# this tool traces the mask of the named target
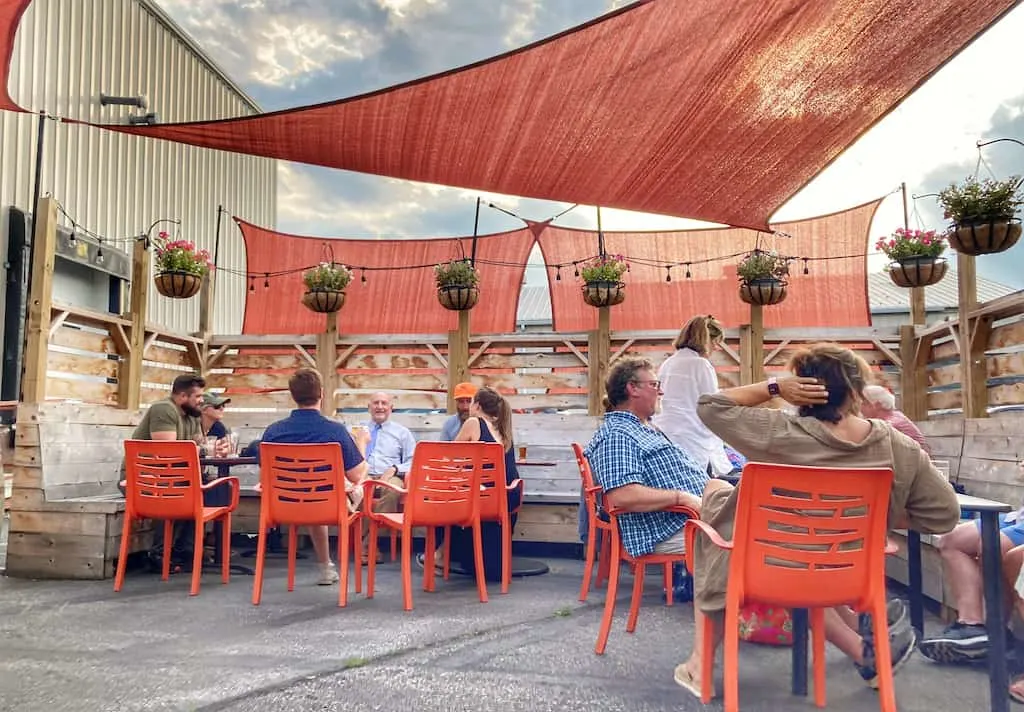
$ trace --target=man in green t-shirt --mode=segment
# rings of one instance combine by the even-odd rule
[[[184,374],[174,379],[169,398],[154,403],[149,407],[132,435],[132,439],[157,441],[192,440],[201,445],[205,442],[201,426],[201,405],[206,381],[197,374]],[[193,533],[193,523],[181,521],[174,524],[172,563],[189,564],[191,560]],[[157,525],[154,530],[154,543],[149,553],[153,565],[159,565],[163,544],[163,525]]]

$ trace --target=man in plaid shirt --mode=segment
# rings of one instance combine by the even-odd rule
[[[622,359],[612,368],[606,383],[606,413],[603,423],[584,451],[609,504],[625,512],[618,516],[623,547],[632,557],[655,553],[671,554],[684,552],[683,527],[687,516],[678,513],[658,511],[674,505],[687,505],[699,511],[708,476],[690,456],[649,423],[662,392],[652,363],[645,359]]]

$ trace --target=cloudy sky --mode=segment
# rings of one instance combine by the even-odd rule
[[[265,110],[275,110],[346,97],[467,64],[517,47],[594,18],[626,2],[611,0],[199,0],[157,0]],[[1024,147],[1005,142],[984,148],[979,168],[976,140],[1008,136],[1024,141],[1024,73],[1019,72],[1019,40],[1024,34],[1023,5],[1004,18],[872,130],[779,212],[775,219],[788,220],[840,210],[889,193],[905,180],[911,194],[929,194],[978,170],[982,177],[1024,173]],[[368,237],[471,235],[477,193],[282,162],[279,169],[278,228],[299,234]],[[1019,249],[1006,255],[979,258],[979,274],[1024,289],[1024,253]],[[648,229],[688,227],[698,223],[671,218],[610,210],[601,212],[605,229]],[[568,205],[513,197],[484,195],[486,199],[524,217],[542,220],[561,212]],[[942,215],[932,197],[911,201],[912,227],[942,228]],[[875,221],[875,237],[902,225],[902,206],[897,194],[886,200]],[[519,227],[522,223],[494,209],[484,209],[479,229],[483,233]],[[559,220],[560,225],[594,227],[594,209],[582,206]]]

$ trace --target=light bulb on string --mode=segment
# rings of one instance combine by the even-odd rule
[[[103,264],[105,259],[102,247],[102,242],[101,238],[98,242],[99,245],[96,256],[96,264]]]
[[[580,277],[580,273],[576,262],[573,262],[574,268],[574,275],[577,279],[578,278]]]
[[[77,244],[77,239],[76,234],[73,228],[67,242],[70,247],[75,248]]]
[[[363,269],[361,271],[361,280],[360,280],[364,287],[367,283],[366,271],[367,270]]]
[[[269,283],[269,273],[265,273],[264,288],[269,288],[270,284]]]
[[[249,291],[251,292],[255,292],[254,278],[250,276],[249,279]]]
[[[686,263],[686,269],[685,278],[687,279],[691,279],[692,277],[690,266],[690,263]]]
[[[808,258],[803,258],[804,265],[803,268],[803,274],[807,275],[808,274],[809,274],[808,262]]]
[[[555,277],[556,281],[561,281],[561,279],[560,266],[556,266],[556,275]]]
[[[666,268],[666,277],[665,281],[667,282],[671,282],[672,281],[671,272],[671,265],[667,265]]]

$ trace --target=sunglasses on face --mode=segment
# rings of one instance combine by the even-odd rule
[[[661,384],[660,380],[646,380],[644,381],[633,381],[634,384],[641,385],[652,385],[657,390],[661,388]]]

